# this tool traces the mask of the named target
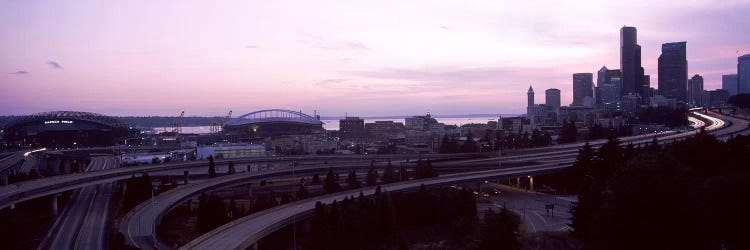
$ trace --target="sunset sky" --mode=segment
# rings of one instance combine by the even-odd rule
[[[561,88],[564,106],[572,101],[572,73],[595,72],[604,65],[611,69],[619,68],[619,29],[624,25],[638,27],[638,43],[643,47],[643,65],[653,87],[657,85],[657,61],[662,43],[687,41],[689,75],[704,75],[706,89],[721,88],[721,74],[736,74],[737,56],[750,53],[750,1],[476,1],[152,1],[25,1],[0,1],[0,115],[18,115],[54,110],[72,110],[96,112],[111,115],[177,115],[183,110],[189,115],[223,115],[231,109],[238,114],[269,108],[282,108],[312,113],[314,109],[326,116],[349,114],[363,116],[424,114],[524,113],[528,86],[533,84],[539,104],[544,101],[543,93],[546,88]]]

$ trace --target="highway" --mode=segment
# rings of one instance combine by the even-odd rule
[[[700,119],[696,118],[692,116],[690,116],[689,115],[688,120],[693,128],[696,129],[698,129],[705,126],[707,124]]]
[[[108,230],[107,225],[112,192],[114,187],[113,183],[105,183],[93,186],[87,186],[75,191],[68,205],[56,220],[44,241],[40,245],[39,249],[104,249],[106,245],[104,240],[105,234]],[[89,165],[87,166],[86,171],[95,171],[113,168],[119,165],[114,157],[93,157]]]
[[[283,176],[291,174],[291,168],[287,167],[268,171],[239,173],[234,175],[221,176],[198,183],[193,183],[179,187],[161,194],[148,201],[142,203],[130,211],[121,221],[120,229],[129,244],[142,248],[148,248],[154,245],[154,241],[157,237],[154,233],[154,229],[160,222],[162,217],[171,209],[190,198],[203,192],[224,186],[237,185],[266,178]],[[508,162],[535,164],[535,161],[544,160],[556,161],[563,157],[565,162],[575,157],[577,153],[562,152],[562,154],[542,153],[514,156],[503,158]],[[436,162],[432,165],[437,169],[441,169],[462,166],[464,170],[469,169],[480,169],[480,167],[497,168],[497,159],[474,159],[470,160],[460,160],[444,162]],[[325,172],[329,168],[340,169],[337,171],[347,171],[353,168],[368,168],[368,165],[354,165],[343,164],[339,165],[323,165],[300,167],[295,168],[295,174]],[[160,249],[166,249],[170,247],[156,239],[156,243]],[[394,162],[395,166],[399,162]]]
[[[45,178],[38,180],[20,183],[0,188],[0,208],[6,207],[12,204],[39,197],[96,184],[107,183],[117,180],[128,178],[133,174],[145,172],[174,171],[201,167],[205,168],[206,162],[179,162],[167,164],[104,170]],[[406,158],[410,157],[414,159],[415,155],[364,156],[360,155],[352,156],[316,156],[300,157],[233,159],[237,166],[243,163],[275,163],[292,161],[314,163],[314,162],[333,161],[337,159],[359,159],[367,163],[371,159]],[[575,155],[583,143],[560,145],[539,149],[520,150],[515,153],[526,154],[534,152],[541,152],[542,154],[555,155],[559,158]],[[642,143],[647,143],[655,136],[667,139],[676,139],[687,135],[668,132],[656,135],[645,135],[621,139],[623,142]],[[434,154],[425,156],[434,159],[441,158],[460,158],[460,155],[448,155]],[[486,165],[492,161],[497,162],[499,158],[472,160],[477,164],[482,163]],[[604,140],[591,141],[592,146],[600,145]],[[217,160],[217,166],[225,164],[230,160]],[[510,160],[520,156],[502,157],[503,161]],[[717,124],[714,128],[723,126]],[[266,178],[257,176],[253,178]],[[730,129],[734,126],[730,126],[726,129]],[[565,153],[570,155],[561,155]],[[746,129],[745,125],[742,129]]]
[[[367,187],[304,200],[275,207],[233,221],[197,238],[179,249],[246,249],[263,237],[291,223],[295,215],[298,220],[312,215],[316,201],[331,204],[334,200],[342,201],[345,197],[356,196],[361,192],[366,196],[374,195],[375,187]],[[383,185],[383,190],[392,191],[404,191],[417,190],[421,185],[430,186],[441,186],[508,177],[523,176],[550,172],[566,168],[572,165],[572,161],[556,161],[554,162],[530,166],[496,170],[491,170],[466,173],[450,174],[435,178],[409,181],[405,182]]]
[[[161,222],[161,217],[176,205],[201,192],[223,186],[234,185],[242,181],[246,182],[290,173],[290,168],[268,172],[237,176],[216,178],[202,183],[181,187],[155,197],[152,202],[148,201],[135,208],[128,213],[120,226],[120,230],[125,236],[129,244],[144,248],[154,245],[154,239],[161,248],[168,248],[160,242],[152,230]],[[502,161],[507,164],[511,162],[532,164],[536,164],[540,161],[569,161],[577,156],[578,150],[584,143],[548,147],[548,152],[542,152],[502,157]],[[489,158],[461,160],[445,162],[437,162],[433,164],[436,168],[461,167],[465,170],[477,170],[479,166],[497,167],[499,157]],[[649,143],[655,135],[641,135],[621,139],[623,142],[636,143]],[[661,134],[662,138],[672,139],[693,134],[692,132],[683,134],[667,133]],[[325,171],[326,167],[317,166],[317,169],[309,168],[297,169],[297,171]],[[597,148],[607,141],[605,139],[591,142],[592,148]],[[711,127],[712,131],[720,128],[724,125]],[[351,167],[343,167],[346,169]]]
[[[334,200],[341,200],[346,197],[357,193],[361,190],[353,190],[339,193],[329,196],[313,198],[277,207],[241,218],[220,227],[197,238],[185,245],[180,249],[244,249],[250,247],[263,237],[291,223],[292,218],[300,219],[312,213],[315,203],[319,201],[329,204]],[[541,173],[564,169],[571,165],[575,158],[574,156],[567,160],[563,159],[551,161],[545,164],[522,167],[446,175],[436,178],[399,183],[384,186],[385,190],[393,191],[413,189],[422,185],[445,185],[457,183],[486,180],[501,177],[507,177],[533,175]],[[723,121],[719,122],[712,117],[706,116],[713,123],[705,129],[718,135],[742,132],[747,132],[746,125],[736,122],[732,122],[733,126],[727,126]],[[658,138],[663,142],[678,139],[698,133],[695,131],[685,133],[669,135]],[[360,189],[367,195],[374,192],[373,188]],[[712,114],[723,119],[732,120],[720,115]],[[632,143],[641,143],[639,140]]]
[[[508,209],[515,212],[520,216],[526,232],[531,233],[546,231],[565,231],[570,229],[567,225],[571,217],[570,210],[573,201],[578,199],[574,196],[558,196],[519,189],[503,185],[492,183],[487,183],[482,185],[484,187],[494,188],[502,193],[498,196],[492,196],[488,199],[493,202],[489,204],[478,204],[478,210],[480,213],[490,207],[494,209],[498,209],[504,206]],[[544,207],[549,204],[553,204],[554,208],[549,215]]]
[[[135,174],[182,170],[191,170],[195,168],[203,168],[207,167],[207,161],[197,161],[193,162],[179,162],[164,164],[118,168],[48,177],[30,181],[26,181],[0,187],[0,209],[11,206],[13,204],[36,198],[93,185],[111,182],[128,178]],[[237,165],[251,163],[277,163],[294,162],[303,163],[328,161],[332,163],[336,161],[357,159],[362,162],[368,163],[372,160],[386,160],[390,157],[396,160],[401,159],[417,159],[419,155],[373,155],[369,156],[353,155],[344,156],[316,156],[282,157],[247,158],[215,161],[217,166],[225,165],[231,160]],[[478,155],[476,154],[438,154],[429,156],[433,159],[448,158],[465,158]],[[194,169],[191,174],[198,173]],[[205,174],[205,170],[198,174]]]
[[[23,153],[21,152],[17,152],[13,153],[10,153],[6,155],[1,159],[0,160],[0,173],[5,174],[7,174],[8,170],[11,170],[11,167],[13,167],[20,162],[23,158]]]

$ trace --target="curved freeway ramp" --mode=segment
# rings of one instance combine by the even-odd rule
[[[366,195],[374,194],[374,188],[366,188],[357,190],[347,191],[328,196],[313,198],[284,205],[244,217],[224,225],[193,240],[179,249],[245,249],[252,246],[259,240],[265,236],[293,222],[294,219],[303,218],[313,213],[315,203],[320,202],[328,204],[336,200],[342,200],[346,197],[357,194],[360,190]],[[570,167],[576,157],[556,160],[552,163],[523,167],[464,173],[443,176],[435,178],[391,184],[383,186],[384,190],[393,191],[399,190],[404,191],[412,190],[422,185],[447,185],[457,183],[463,183],[503,177],[525,176],[551,172]],[[717,136],[724,136],[749,132],[745,121],[735,118],[715,114],[711,114],[721,118],[698,114],[702,118],[708,120],[710,124],[704,129]],[[685,133],[667,135],[659,138],[662,143],[687,137],[698,133],[698,130]],[[728,125],[722,119],[729,121]]]
[[[366,196],[374,195],[375,187],[364,188],[337,193],[321,197],[317,197],[283,205],[250,215],[231,222],[197,238],[179,249],[245,249],[252,246],[259,240],[269,234],[293,222],[294,219],[301,219],[311,215],[314,211],[315,205],[318,201],[328,205],[336,200],[340,201],[347,197],[356,196],[361,192]],[[445,175],[437,178],[423,179],[385,185],[381,186],[383,190],[392,191],[407,191],[419,189],[421,185],[430,186],[440,186],[479,181],[504,177],[512,177],[534,175],[557,171],[571,166],[572,162],[568,160],[559,162],[522,167]]]
[[[218,177],[198,183],[193,183],[170,190],[138,205],[125,216],[121,222],[120,229],[129,245],[145,248],[156,246],[163,250],[170,247],[158,240],[154,228],[160,223],[163,216],[179,204],[200,193],[226,186],[232,186],[273,177],[289,176],[292,172],[290,167],[262,172],[248,172]],[[504,163],[513,162],[517,164],[538,164],[538,160],[542,159],[554,161],[574,159],[577,154],[577,149],[569,150],[504,157]],[[459,160],[432,163],[436,169],[457,168],[464,170],[474,170],[492,168],[497,168],[498,158]],[[323,173],[331,168],[341,171],[349,170],[353,168],[369,168],[368,164],[351,165],[341,164],[339,165],[328,165],[310,166],[302,168],[295,168],[294,173],[299,174]]]
[[[194,168],[201,168],[207,166],[207,161],[197,161],[195,162],[180,162],[167,164],[120,168],[95,171],[83,173],[77,173],[43,178],[35,180],[17,183],[0,187],[0,209],[5,208],[17,203],[49,195],[80,188],[87,186],[111,182],[128,178],[135,174],[161,172],[176,170],[184,170]],[[379,155],[366,157],[358,156],[317,156],[295,157],[251,158],[247,158],[215,161],[217,166],[227,164],[230,160],[237,164],[260,163],[277,163],[294,161],[297,162],[320,162],[325,161],[348,160],[356,159],[360,161],[364,161],[388,159],[387,157],[392,157],[395,159],[417,159],[418,155]],[[443,154],[443,155],[430,156],[434,158],[457,158],[464,157],[476,154]]]

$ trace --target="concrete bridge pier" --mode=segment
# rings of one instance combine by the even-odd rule
[[[516,188],[520,189],[520,177],[516,177]]]
[[[58,214],[58,200],[59,194],[54,194],[56,195],[52,195],[51,204],[51,212],[54,217],[56,217]]]
[[[303,222],[302,229],[304,233],[309,233],[311,228],[311,225],[310,220],[306,220]]]
[[[184,177],[183,184],[188,184],[189,180],[189,171],[185,170],[183,173]]]
[[[64,174],[70,174],[71,172],[71,161],[69,160],[62,160],[64,165]]]
[[[48,169],[52,170],[52,173],[56,175],[59,174],[60,170],[59,165],[60,167],[59,159],[55,158],[50,158],[49,155],[45,155],[46,160],[45,164],[48,168]]]
[[[247,184],[248,195],[248,199],[249,198],[253,196],[252,189],[250,184]]]
[[[8,179],[8,175],[4,173],[0,175],[0,186],[1,184],[3,186],[8,185],[9,180]]]
[[[529,180],[530,191],[534,191],[534,183],[533,176],[528,176]]]

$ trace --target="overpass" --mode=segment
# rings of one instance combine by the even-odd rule
[[[374,195],[376,187],[367,187],[299,201],[279,206],[246,216],[231,222],[202,235],[180,248],[181,249],[240,249],[253,248],[258,240],[271,233],[293,222],[313,215],[316,202],[329,204],[336,200],[340,201],[347,197],[356,196],[361,192],[366,196]],[[423,185],[428,186],[441,186],[494,179],[505,177],[514,177],[543,174],[558,171],[572,165],[573,161],[568,160],[536,165],[506,169],[481,171],[465,173],[450,174],[435,178],[425,179],[382,185],[382,189],[388,191],[412,191],[417,190]]]
[[[43,196],[92,185],[111,182],[117,180],[128,178],[132,175],[145,172],[155,172],[174,171],[199,167],[204,167],[208,164],[204,162],[175,163],[171,164],[105,170],[45,178],[39,180],[24,182],[0,188],[0,208],[11,206],[16,203]],[[356,155],[352,156],[315,156],[301,157],[267,158],[235,159],[234,162],[238,164],[247,163],[274,163],[294,161],[299,162],[315,162],[332,161],[342,159],[357,159],[367,162],[371,160],[397,159],[416,159],[416,155],[405,155],[367,156]],[[557,154],[565,153],[574,154],[583,143],[558,145],[542,149],[521,150],[517,153],[524,154],[538,152],[543,153],[553,151]],[[458,159],[479,156],[476,154],[454,154],[448,155],[436,154],[428,156],[434,159]],[[623,138],[624,142],[644,143],[649,141],[655,135],[645,135],[635,137]],[[668,139],[675,139],[682,135],[672,132],[656,135]],[[485,164],[496,165],[499,158],[485,159]],[[226,164],[230,160],[219,160],[216,165]],[[603,143],[604,139],[591,142],[592,144]],[[504,161],[514,159],[509,157],[502,157]],[[486,162],[495,162],[489,164]]]
[[[131,167],[102,170],[84,173],[78,173],[48,177],[30,181],[26,181],[0,187],[0,209],[13,206],[17,203],[70,190],[81,188],[86,186],[107,183],[128,178],[136,174],[180,171],[207,167],[208,161],[195,161],[193,162],[178,162],[166,164]],[[338,155],[334,156],[308,156],[286,157],[247,158],[216,160],[216,166],[224,165],[231,161],[236,165],[245,164],[294,162],[303,163],[319,163],[342,160],[356,160],[366,162],[373,160],[388,160],[417,159],[422,155]],[[584,143],[558,145],[542,148],[535,148],[512,151],[518,154],[527,154],[557,150],[568,150],[567,152],[576,152]],[[484,157],[494,152],[482,154],[472,153],[448,154],[430,154],[425,156],[435,160],[446,159],[459,159]],[[649,138],[656,136],[665,137],[680,135],[672,131],[655,135],[651,134],[624,138],[623,142],[632,142],[640,139],[642,143],[647,143]],[[592,145],[604,143],[606,140],[591,141]]]
[[[257,241],[269,234],[289,224],[312,214],[314,210],[315,203],[319,201],[328,204],[335,200],[341,200],[348,196],[355,195],[361,191],[366,195],[371,195],[375,192],[373,187],[342,192],[328,196],[312,198],[280,206],[241,218],[224,225],[205,234],[184,245],[181,249],[235,249],[256,248]],[[504,177],[511,177],[533,175],[558,171],[571,166],[575,160],[575,156],[567,156],[570,158],[557,159],[542,164],[523,167],[462,173],[442,176],[435,178],[383,185],[384,190],[393,191],[406,191],[413,190],[421,185],[432,186],[471,182]],[[741,120],[734,118],[717,115],[726,119],[733,124],[728,126],[716,121],[714,117],[707,116],[703,118],[716,122],[707,127],[711,133],[721,136],[732,134],[747,134],[748,130],[746,126],[741,126]],[[661,144],[673,140],[681,139],[697,133],[693,131],[687,133],[675,134],[658,138]],[[602,144],[599,144],[591,147],[597,147]]]
[[[235,176],[231,178],[218,178],[202,183],[193,185],[165,193],[153,198],[151,203],[146,202],[130,211],[119,228],[130,244],[143,248],[146,248],[155,244],[161,247],[169,247],[160,242],[153,232],[153,228],[161,222],[161,217],[178,204],[199,193],[223,186],[236,185],[240,183],[275,176],[290,174],[291,169],[281,170],[244,176]],[[513,156],[454,161],[432,164],[436,167],[462,166],[464,170],[473,168],[475,170],[479,167],[497,167],[500,159],[505,162],[511,161],[533,163],[532,160],[562,161],[576,159],[579,148],[586,143],[560,145],[544,148],[543,152]],[[724,130],[729,129],[723,121],[708,116],[699,118],[706,120],[710,125],[706,128],[713,131],[724,128]],[[671,141],[695,134],[696,130],[685,133],[677,134],[672,132],[660,134],[661,141]],[[641,135],[621,139],[625,143],[649,143],[654,135]],[[295,171],[326,171],[327,167],[299,169]],[[597,140],[589,143],[595,148],[605,143],[607,140]],[[146,221],[147,225],[142,225],[141,221]]]
[[[155,233],[155,228],[161,221],[164,215],[179,204],[203,192],[222,187],[241,185],[253,181],[257,181],[267,178],[285,176],[296,174],[306,174],[324,172],[331,168],[344,171],[354,168],[369,168],[369,166],[357,165],[320,165],[292,169],[286,168],[260,172],[248,172],[218,177],[198,183],[193,183],[168,191],[140,204],[134,208],[121,220],[120,231],[125,237],[128,244],[143,248],[147,248],[156,245],[161,249],[169,249],[168,245],[159,241]],[[578,149],[569,149],[556,152],[504,157],[505,163],[526,164],[524,165],[535,164],[540,159],[555,161],[574,159],[577,155]],[[460,167],[464,170],[469,169],[473,170],[497,168],[498,162],[497,157],[496,158],[482,159],[458,160],[432,163],[436,169],[455,168]]]
[[[38,249],[105,249],[107,245],[105,241],[105,235],[108,229],[107,224],[109,217],[111,198],[114,187],[114,183],[105,183],[103,184],[94,185],[84,187],[75,191],[68,205],[56,219],[47,235],[40,245]],[[114,168],[118,166],[116,157],[106,156],[101,157],[94,157],[91,162],[84,171],[95,171],[105,169]],[[53,206],[53,210],[56,210],[56,206]],[[57,211],[52,212],[57,215]]]
[[[194,162],[183,162],[155,165],[121,168],[102,170],[84,173],[77,173],[50,177],[16,183],[0,187],[0,209],[12,206],[16,203],[87,186],[111,182],[128,178],[135,174],[149,173],[191,169],[196,168],[204,168],[208,166],[208,161],[196,161]],[[231,161],[236,164],[261,163],[306,162],[319,162],[343,160],[357,160],[368,163],[372,160],[405,159],[418,159],[420,155],[370,155],[366,156],[356,155],[347,155],[345,156],[312,156],[290,157],[244,158],[219,160],[215,162],[217,166],[227,164]],[[475,157],[479,154],[443,154],[429,155],[434,159],[458,159]]]

